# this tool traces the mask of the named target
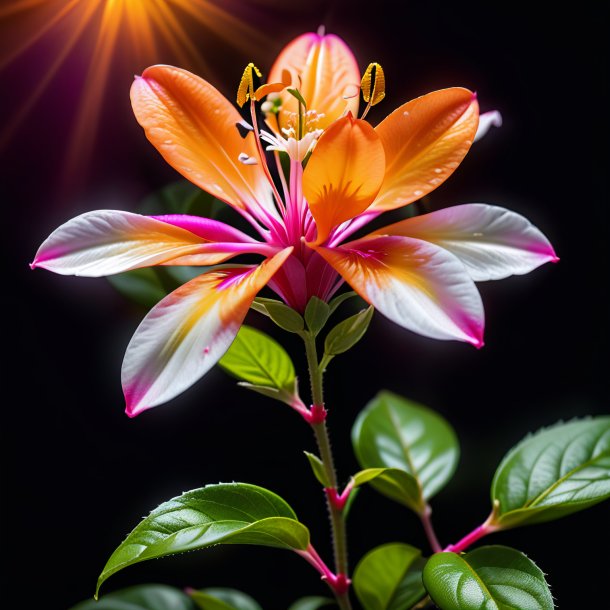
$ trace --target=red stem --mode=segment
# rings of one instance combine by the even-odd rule
[[[462,552],[484,536],[497,530],[497,527],[484,523],[483,523],[456,543],[445,548],[444,551],[457,553]]]
[[[442,547],[439,541],[435,531],[432,523],[431,516],[432,511],[430,506],[427,504],[424,510],[420,515],[420,518],[431,548],[434,553],[442,552]]]

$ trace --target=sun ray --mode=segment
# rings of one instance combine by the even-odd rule
[[[25,103],[6,125],[6,127],[0,134],[0,150],[10,140],[14,133],[28,116],[60,69],[68,56],[81,37],[86,27],[90,22],[99,5],[100,0],[90,0],[85,7],[84,13],[75,29],[60,51],[47,71]]]
[[[47,95],[58,92],[52,86],[66,76],[78,86],[67,86],[59,92],[66,107],[65,117],[71,116],[71,129],[62,126],[63,132],[67,133],[63,185],[71,190],[77,176],[84,175],[99,129],[99,124],[112,74],[121,75],[139,73],[148,65],[159,63],[175,63],[210,78],[214,65],[205,60],[203,51],[216,42],[215,36],[229,40],[233,47],[249,55],[254,47],[259,52],[267,50],[272,40],[259,34],[253,27],[239,18],[239,3],[230,7],[222,0],[14,0],[10,3],[0,1],[0,38],[5,44],[0,49],[0,70],[19,60],[28,68],[23,74],[29,81],[27,97],[19,102],[14,115],[6,117],[0,129],[0,149],[6,146],[25,124],[28,117]],[[36,44],[43,45],[45,52],[31,57]],[[198,35],[204,29],[214,37]]]
[[[82,160],[89,157],[92,144],[97,132],[99,116],[112,59],[115,50],[120,24],[120,15],[117,11],[117,6],[125,0],[106,0],[106,3],[95,46],[85,82],[83,100],[80,106],[75,125],[70,141],[66,165],[66,170],[68,174],[75,172],[81,164]]]
[[[181,65],[190,65],[191,59],[185,49],[181,46],[180,41],[176,39],[159,10],[159,8],[154,0],[153,0],[148,10],[151,18],[155,23],[158,31],[163,40],[165,41],[171,51],[178,60]]]
[[[230,40],[231,44],[245,53],[251,53],[253,47],[265,48],[269,43],[268,39],[261,33],[215,4],[206,0],[167,0],[189,14],[202,24],[224,39]]]
[[[178,20],[170,7],[165,0],[161,0],[158,4],[158,11],[162,14],[164,19],[166,19],[169,29],[174,31],[173,35],[175,40],[180,42],[186,49],[189,54],[195,59],[195,63],[198,63],[204,67],[205,71],[209,74],[210,70],[209,64],[203,57],[191,40],[187,33]]]
[[[0,61],[0,70],[1,70],[30,48],[51,30],[77,6],[83,0],[69,0],[65,6],[50,19],[38,30],[28,38],[24,38],[23,42],[19,45],[9,54]]]
[[[155,38],[153,25],[150,16],[150,10],[142,2],[132,3],[132,9],[126,11],[126,15],[130,39],[134,47],[134,50],[138,61],[145,60],[145,58],[155,57],[157,53],[157,46]]]
[[[4,18],[9,17],[20,12],[33,8],[45,2],[47,0],[23,0],[12,3],[14,4],[0,8],[0,19]]]

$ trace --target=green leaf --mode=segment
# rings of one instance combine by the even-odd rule
[[[329,304],[330,315],[332,315],[341,304],[346,301],[358,295],[353,291],[348,291],[350,292],[343,293],[339,295],[330,301]]]
[[[98,601],[91,599],[74,606],[71,610],[194,610],[194,606],[188,595],[177,589],[163,585],[149,584],[151,585],[140,585],[119,590],[104,596]]]
[[[228,207],[210,194],[186,180],[181,180],[170,184],[145,198],[138,207],[140,213],[151,215],[176,214],[189,214],[212,218],[216,217]]]
[[[150,268],[142,268],[106,277],[111,285],[124,297],[148,309],[151,308],[167,295],[168,291],[162,282],[156,269]]]
[[[315,477],[318,481],[324,487],[331,487],[331,484],[328,480],[326,472],[323,463],[319,457],[311,453],[304,451],[305,454],[309,462]]]
[[[237,483],[206,486],[186,493],[160,505],[133,530],[111,556],[98,580],[97,589],[111,576],[126,567],[146,560],[204,548],[218,544],[249,544],[304,551],[309,543],[309,533],[306,527],[299,522],[293,510],[283,499],[269,491],[253,485]]]
[[[421,551],[407,544],[399,543],[389,543],[380,546],[367,553],[359,562],[354,572],[353,581],[355,592],[365,610],[408,610],[422,599],[426,594],[422,581],[422,570],[427,561],[422,558]]]
[[[371,306],[352,316],[341,322],[330,331],[325,340],[325,353],[330,356],[334,356],[346,352],[362,339],[368,328],[375,309]]]
[[[273,339],[261,331],[243,324],[229,349],[219,361],[219,365],[230,374],[255,386],[260,386],[293,392],[295,385],[295,370],[292,362],[286,351]]]
[[[296,379],[292,391],[288,391],[288,389],[279,389],[270,387],[254,385],[246,382],[238,382],[237,385],[244,388],[285,403],[292,406],[294,397],[297,393],[296,384]]]
[[[605,416],[560,424],[544,430],[526,438],[509,452],[496,471],[492,484],[491,495],[495,507],[490,524],[505,528],[552,520],[589,507],[610,497],[610,417]]]
[[[423,573],[423,582],[432,599],[441,610],[553,610],[554,603],[543,573],[534,563],[521,552],[505,546],[487,546],[475,550],[461,556],[450,552],[437,553],[428,560]]]
[[[288,610],[318,610],[323,607],[336,604],[334,600],[330,598],[317,596],[307,596],[309,597],[304,597],[296,601],[290,606]]]
[[[269,317],[281,328],[289,332],[298,333],[304,329],[304,321],[302,316],[297,312],[283,303],[274,299],[270,299],[257,297],[254,301],[251,307]]]
[[[366,483],[370,483],[382,494],[408,507],[416,512],[422,512],[426,506],[421,504],[421,495],[418,481],[410,474],[402,470],[395,468],[368,468],[357,473],[353,476],[354,486],[356,488]]]
[[[358,462],[364,468],[393,468],[401,470],[413,477],[419,486],[417,495],[408,494],[403,497],[402,502],[419,513],[425,509],[426,502],[445,485],[455,471],[459,456],[459,447],[456,435],[450,425],[439,415],[432,410],[387,391],[381,391],[359,415],[352,430],[352,441]],[[384,479],[371,480],[371,485],[396,501],[396,496],[390,494]]]
[[[201,610],[262,610],[261,606],[251,597],[244,593],[234,589],[224,588],[208,588],[200,591],[190,591],[189,594],[193,600]]]
[[[308,329],[316,336],[325,325],[330,315],[330,309],[329,305],[317,297],[312,296],[307,304],[304,315]]]

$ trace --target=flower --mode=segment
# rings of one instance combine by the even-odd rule
[[[136,79],[130,91],[134,112],[147,137],[168,163],[185,177],[223,201],[248,220],[258,235],[256,239],[219,221],[185,215],[147,216],[112,210],[88,212],[59,227],[41,246],[32,265],[63,274],[102,276],[153,265],[218,265],[242,253],[264,256],[259,265],[229,265],[208,270],[168,295],[146,315],[128,346],[122,368],[122,382],[130,417],[172,399],[205,374],[230,346],[257,292],[267,285],[289,305],[301,313],[312,295],[327,301],[345,281],[382,314],[403,327],[432,338],[462,340],[481,347],[484,322],[483,304],[474,282],[527,273],[545,262],[558,260],[547,238],[523,217],[505,209],[484,204],[460,205],[404,220],[352,241],[345,241],[376,216],[420,199],[447,179],[465,156],[477,134],[478,106],[475,94],[458,87],[430,93],[400,106],[375,128],[358,116],[358,99],[351,91],[359,82],[359,70],[350,50],[336,35],[304,34],[286,47],[272,68],[268,85],[254,89],[255,66],[247,66],[238,94],[239,103],[250,101],[252,124],[245,122],[232,104],[209,83],[184,70],[169,66],[152,66]],[[367,108],[383,99],[383,70],[372,63],[361,82]],[[259,131],[255,103],[270,93],[264,109],[270,133]],[[283,195],[272,177],[262,143],[268,143],[277,164]],[[290,153],[289,175],[282,173],[277,149]]]

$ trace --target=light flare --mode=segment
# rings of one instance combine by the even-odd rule
[[[215,43],[195,30],[203,30],[223,39],[231,46],[245,52],[253,47],[265,50],[271,41],[238,17],[238,8],[232,1],[219,3],[211,0],[15,0],[0,8],[0,70],[4,70],[41,45],[52,45],[55,49],[41,65],[40,72],[29,70],[35,81],[14,115],[8,117],[0,131],[0,150],[6,147],[65,69],[72,69],[76,58],[85,65],[84,73],[69,75],[81,78],[81,85],[76,87],[67,103],[75,106],[73,127],[67,138],[67,155],[64,173],[68,181],[86,167],[92,153],[113,69],[119,65],[122,73],[131,74],[140,72],[144,66],[170,58],[209,77],[214,76],[212,66],[203,58],[202,49]]]

